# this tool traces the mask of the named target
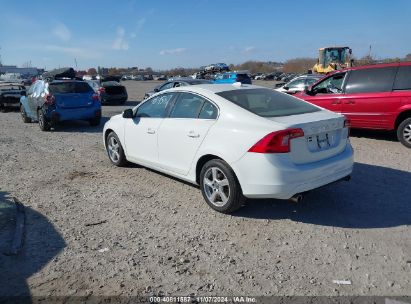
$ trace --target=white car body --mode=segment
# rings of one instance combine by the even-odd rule
[[[117,134],[123,148],[127,160],[162,172],[194,184],[199,184],[199,170],[197,166],[205,158],[219,158],[225,161],[233,170],[239,182],[244,196],[250,198],[265,198],[288,199],[296,194],[317,188],[349,176],[352,172],[353,164],[353,153],[348,136],[349,132],[343,116],[318,107],[318,112],[270,118],[261,117],[216,94],[223,91],[236,90],[262,89],[261,87],[250,85],[201,85],[173,88],[154,95],[134,108],[134,114],[140,105],[157,96],[168,93],[186,92],[203,97],[218,108],[218,115],[216,119],[154,118],[139,117],[132,119],[116,115],[106,122],[103,133],[105,146],[107,135],[113,131]],[[250,148],[269,133],[290,128],[302,128],[305,136],[291,140],[291,151],[287,153],[271,153],[267,154],[248,152]],[[317,142],[316,136],[324,134],[332,138],[333,146],[323,150]]]

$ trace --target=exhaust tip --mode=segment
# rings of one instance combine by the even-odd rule
[[[293,196],[290,198],[290,202],[291,201],[295,203],[301,203],[303,200],[303,195],[301,194],[297,194]]]

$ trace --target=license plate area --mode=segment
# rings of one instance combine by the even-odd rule
[[[310,151],[313,152],[328,150],[336,145],[336,136],[335,131],[330,131],[332,132],[325,132],[312,135],[307,137],[307,144]]]

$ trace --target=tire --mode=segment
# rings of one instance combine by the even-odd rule
[[[106,148],[108,156],[110,160],[115,166],[122,167],[126,165],[127,164],[127,160],[125,156],[123,148],[117,135],[113,132],[112,132],[107,136],[106,143]]]
[[[20,106],[20,111],[22,119],[24,123],[31,123],[32,119],[31,121],[31,118],[27,117],[27,115],[25,111],[24,107],[21,103]]]
[[[90,126],[99,126],[101,121],[101,117],[95,117],[97,118],[90,119],[89,122]]]
[[[397,129],[397,137],[398,139],[405,147],[410,148],[411,148],[411,117],[410,117],[401,122]]]
[[[200,187],[204,198],[207,204],[213,209],[222,213],[230,213],[240,208],[245,204],[246,200],[242,193],[241,187],[233,171],[225,161],[219,159],[215,159],[207,162],[203,167],[200,173]]]
[[[40,130],[45,131],[50,131],[51,127],[51,125],[50,121],[48,121],[44,114],[44,113],[43,109],[39,109],[38,112],[38,122],[40,129]]]

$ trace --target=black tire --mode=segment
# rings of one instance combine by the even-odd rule
[[[24,123],[31,123],[32,119],[31,121],[31,118],[27,117],[27,115],[25,111],[24,107],[21,103],[20,106],[20,111],[22,119]]]
[[[112,163],[116,166],[121,167],[125,166],[128,162],[126,158],[120,141],[118,137],[115,132],[110,132],[106,139],[106,150],[109,158]],[[117,158],[112,154],[111,154],[113,150],[113,146],[114,142],[111,141],[114,140],[118,145],[118,150],[115,152],[119,153]],[[111,145],[111,150],[110,148]]]
[[[38,122],[40,129],[40,130],[45,131],[50,131],[51,127],[51,125],[50,121],[48,121],[44,114],[44,110],[43,109],[39,109],[38,112]]]
[[[222,213],[231,213],[245,205],[246,199],[243,195],[241,187],[233,171],[225,161],[219,159],[215,159],[207,162],[200,171],[200,186],[204,199],[211,208]],[[205,178],[210,181],[210,177],[209,174],[213,175],[213,168],[217,168],[217,174],[221,175],[217,179],[221,181],[226,179],[228,182],[228,186],[223,187],[228,187],[228,191],[217,184],[214,189],[211,185],[205,183]],[[212,202],[209,197],[211,192],[216,192],[221,202]],[[223,193],[228,200],[224,203],[223,197],[218,193]]]
[[[97,118],[90,119],[89,122],[90,126],[99,126],[101,121],[101,117],[95,117]]]
[[[401,122],[397,129],[397,137],[398,139],[405,147],[410,148],[411,148],[411,117],[410,117]]]

